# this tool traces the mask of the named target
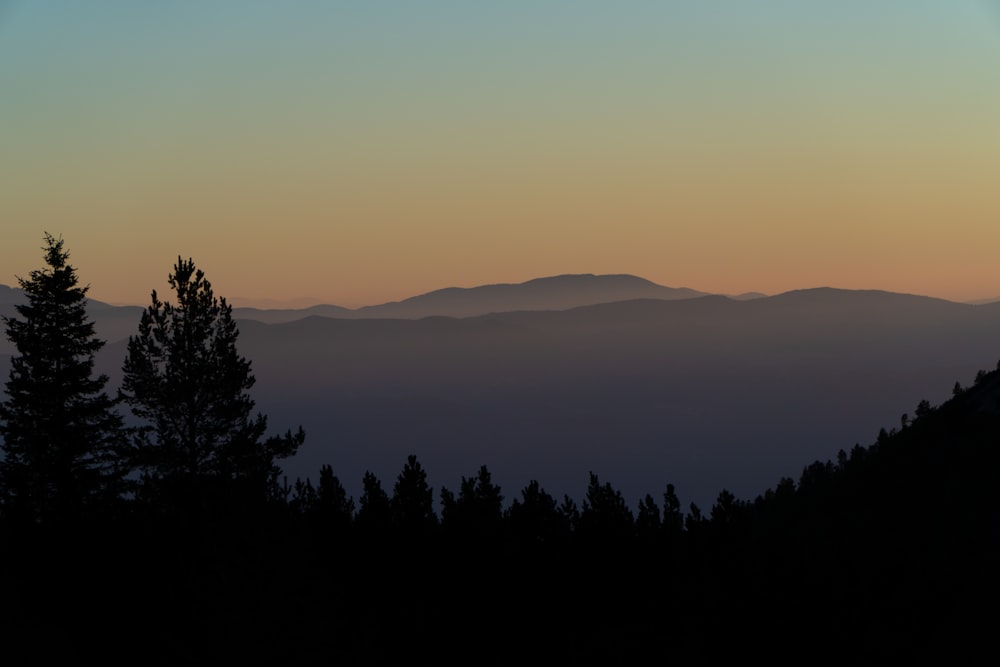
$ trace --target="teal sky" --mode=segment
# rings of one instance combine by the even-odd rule
[[[39,264],[43,230],[62,235],[93,295],[114,302],[146,303],[150,288],[162,289],[176,255],[192,256],[225,295],[266,299],[308,298],[350,306],[385,301],[444,286],[517,281],[559,273],[634,273],[664,284],[723,292],[776,291],[820,285],[889,289],[963,299],[1000,295],[1000,265],[993,256],[1000,239],[1000,120],[1000,7],[987,1],[695,2],[183,2],[0,0],[0,283],[10,284]]]

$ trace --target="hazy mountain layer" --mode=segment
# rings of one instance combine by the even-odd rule
[[[701,296],[705,294],[691,289],[666,287],[635,276],[627,275],[603,275],[581,274],[541,278],[518,284],[503,284],[487,285],[471,288],[449,288],[435,291],[400,301],[358,309],[357,315],[363,317],[418,318],[433,315],[464,317],[500,312],[527,310],[561,310],[579,306],[641,298],[652,298],[668,300]]]
[[[996,364],[1000,308],[965,306],[943,301],[888,293],[811,290],[747,302],[711,297],[669,302],[653,300],[614,303],[559,312],[512,313],[465,319],[433,318],[415,321],[350,321],[313,318],[283,325],[245,327],[242,348],[255,362],[261,404],[282,429],[303,422],[310,438],[293,470],[299,475],[330,461],[350,484],[369,468],[391,483],[407,453],[417,453],[441,483],[451,486],[487,463],[511,497],[533,476],[556,493],[579,494],[590,469],[619,486],[632,501],[672,481],[681,494],[704,505],[722,486],[748,497],[785,475],[797,475],[803,462],[834,456],[838,449],[872,441],[881,426],[893,426],[922,399],[942,401],[941,388],[970,381],[978,369]]]
[[[238,319],[247,319],[270,323],[288,322],[311,316],[343,318],[391,318],[414,319],[431,316],[465,317],[492,313],[525,310],[563,310],[584,305],[643,298],[671,299],[690,298],[707,294],[692,289],[666,287],[635,276],[579,274],[547,277],[516,284],[496,284],[467,288],[451,287],[422,294],[400,301],[351,309],[333,305],[316,305],[305,308],[269,308],[235,307],[233,315]],[[0,314],[13,314],[13,304],[24,298],[21,291],[0,284]],[[131,334],[131,327],[124,329],[118,326],[118,320],[109,317],[101,334],[111,340]],[[110,315],[113,307],[92,299],[91,305]],[[758,293],[747,293],[734,298],[749,299],[763,296]]]
[[[785,476],[796,476],[806,462],[834,457],[838,449],[872,442],[881,426],[892,427],[922,399],[940,402],[942,387],[971,382],[977,369],[993,367],[999,357],[1000,305],[974,306],[890,292],[814,289],[743,301],[714,296],[670,301],[646,298],[557,311],[513,312],[466,318],[360,319],[312,317],[281,324],[241,321],[240,351],[252,360],[257,382],[254,396],[275,431],[304,425],[308,439],[299,456],[286,467],[291,476],[315,476],[321,463],[331,463],[351,493],[357,495],[364,470],[372,470],[390,488],[407,454],[415,452],[433,476],[431,483],[456,488],[461,478],[486,463],[510,500],[533,477],[554,495],[581,496],[590,469],[622,490],[633,504],[645,492],[660,494],[667,481],[675,484],[682,500],[708,507],[721,487],[748,498]],[[98,361],[117,383],[127,335],[133,332],[141,308],[93,307],[100,334],[111,340]],[[10,357],[0,357],[0,372],[5,379]]]
[[[268,309],[234,308],[235,317],[271,323],[287,322],[313,315],[342,318],[369,318],[416,319],[432,316],[467,317],[493,313],[527,310],[562,310],[585,305],[644,298],[653,298],[669,300],[702,296],[706,293],[686,288],[665,287],[635,276],[579,274],[541,278],[518,284],[498,284],[464,288],[454,287],[437,290],[400,301],[351,309],[328,305],[315,306],[305,309]],[[755,298],[755,294],[749,293],[745,298]]]

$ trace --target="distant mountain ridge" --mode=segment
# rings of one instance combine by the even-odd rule
[[[396,302],[360,308],[355,311],[360,317],[387,317],[408,319],[436,315],[455,317],[467,317],[492,313],[526,310],[562,310],[585,305],[643,298],[670,300],[700,297],[708,294],[693,289],[666,287],[636,276],[625,274],[598,275],[592,274],[565,274],[535,279],[517,284],[505,283],[466,288],[453,287],[433,291]]]
[[[798,293],[818,297],[825,292],[832,294],[840,292],[894,294],[972,305],[989,305],[1000,302],[1000,297],[963,302],[898,292],[820,287],[791,290],[773,295],[752,291],[735,294],[707,292],[685,287],[668,287],[631,274],[560,274],[530,280],[520,283],[497,283],[466,287],[446,287],[399,300],[354,308],[328,304],[278,306],[278,301],[264,301],[267,305],[235,305],[254,301],[246,298],[228,299],[236,318],[269,323],[282,323],[313,316],[352,319],[418,319],[431,316],[468,317],[513,311],[565,310],[581,306],[641,299],[675,300],[696,298],[713,295],[737,301],[747,301],[777,297],[792,298]],[[24,302],[23,292],[19,288],[0,283],[0,316],[14,314],[14,305]],[[120,308],[125,312],[138,312],[146,306],[115,305],[90,298],[91,308],[107,313]]]
[[[734,294],[721,294],[688,288],[664,286],[631,274],[561,274],[515,283],[498,283],[467,287],[450,287],[434,290],[397,301],[353,308],[329,304],[320,304],[298,307],[233,306],[236,319],[253,320],[270,324],[288,322],[313,316],[350,319],[418,319],[431,316],[468,317],[504,312],[550,310],[566,310],[575,307],[641,299],[677,300],[717,295],[738,301],[747,301],[777,297],[791,298],[800,293],[818,297],[825,291],[832,293],[840,292],[906,294],[879,290],[842,290],[830,287],[822,287],[792,290],[775,295],[753,292]],[[23,293],[19,288],[0,284],[0,315],[12,315],[16,304],[24,301]],[[91,307],[107,314],[119,308],[124,312],[141,312],[142,306],[118,306],[91,299]],[[988,305],[1000,302],[999,298],[963,302],[939,300],[970,305]],[[108,337],[115,340],[117,332],[113,326]],[[246,303],[252,300],[240,298],[236,301]]]
[[[0,283],[0,306],[12,305],[13,304],[20,303],[24,300],[23,291],[19,288],[14,288]]]
[[[475,286],[443,288],[396,301],[356,308],[350,308],[329,304],[283,308],[233,307],[235,319],[277,324],[313,317],[344,319],[421,319],[427,317],[474,317],[499,313],[525,311],[561,311],[586,306],[646,299],[672,301],[717,296],[740,302],[777,299],[783,301],[794,301],[798,299],[828,301],[831,306],[842,297],[832,295],[855,294],[859,299],[865,294],[899,295],[914,299],[929,299],[949,303],[960,303],[929,297],[877,290],[844,290],[828,287],[793,290],[772,296],[758,292],[727,295],[701,291],[685,287],[668,287],[631,274],[563,274],[533,279],[520,283],[500,283]],[[117,306],[91,299],[89,303],[101,337],[110,341],[123,339],[134,333],[143,306]],[[24,301],[23,291],[0,283],[0,317],[15,314],[15,305]],[[990,305],[996,301],[983,300],[977,305]],[[4,351],[6,341],[0,340],[0,352]]]
[[[1000,296],[996,297],[972,300],[965,302],[971,305],[984,305],[996,303],[1000,302]]]
[[[250,319],[271,324],[287,322],[312,316],[352,319],[418,319],[435,316],[454,317],[471,317],[502,312],[560,310],[602,303],[640,299],[678,300],[706,296],[710,293],[684,287],[677,288],[660,285],[646,279],[628,274],[563,274],[533,279],[522,283],[499,283],[468,287],[448,287],[417,295],[402,300],[352,309],[329,304],[317,305],[306,308],[234,308],[234,316],[239,319]],[[765,295],[757,293],[747,293],[734,297],[741,300],[758,298]]]
[[[401,300],[352,309],[330,304],[322,304],[299,308],[266,308],[242,306],[233,308],[235,318],[271,323],[282,323],[313,316],[352,319],[418,319],[432,316],[469,317],[499,312],[551,310],[560,310],[602,303],[646,298],[673,300],[705,296],[709,293],[684,287],[678,288],[663,286],[637,276],[626,274],[563,274],[538,278],[521,283],[500,283],[468,287],[449,287],[417,295]],[[0,314],[7,314],[23,297],[21,290],[0,285]],[[742,300],[763,297],[757,292],[732,297]],[[111,308],[109,304],[91,299],[92,307]]]
[[[715,296],[739,302],[757,301],[792,302],[801,300],[833,306],[848,293],[861,300],[866,295],[894,295],[915,300],[925,299],[947,303],[960,303],[938,298],[877,290],[845,290],[829,287],[792,290],[771,296],[756,291],[729,295],[701,291],[685,287],[668,287],[631,274],[562,274],[534,279],[519,283],[500,283],[466,287],[447,287],[396,301],[356,308],[322,304],[299,308],[233,307],[235,319],[274,324],[291,322],[311,317],[343,319],[421,319],[427,317],[445,317],[462,318],[521,311],[562,311],[586,306],[648,299],[666,301],[693,299]],[[133,334],[144,306],[118,306],[91,299],[89,303],[101,338],[110,341],[123,339]],[[18,288],[0,284],[0,316],[14,316],[16,304],[24,302],[24,293]],[[991,299],[962,304],[988,306],[997,302]],[[4,351],[6,341],[0,339],[0,352]]]
[[[387,480],[410,452],[449,482],[487,463],[504,487],[519,488],[528,469],[558,496],[574,490],[589,470],[599,470],[632,498],[668,478],[701,507],[723,486],[742,496],[770,484],[804,458],[823,458],[876,432],[888,416],[908,411],[938,388],[966,379],[997,358],[1000,304],[976,306],[927,297],[887,292],[814,288],[748,300],[718,295],[674,299],[634,298],[554,310],[521,310],[464,317],[323,317],[323,307],[283,313],[290,320],[272,324],[247,318],[240,321],[240,352],[253,363],[257,403],[278,430],[302,424],[308,435],[307,447],[286,467],[290,478],[315,474],[321,464],[332,463],[354,495],[365,468]],[[143,308],[93,303],[90,308],[100,337],[109,342],[98,355],[97,369],[119,383],[127,336],[134,334]],[[9,373],[12,345],[0,339],[0,379]],[[540,281],[543,294],[561,285],[589,285],[593,279]],[[476,290],[444,291],[464,298]]]

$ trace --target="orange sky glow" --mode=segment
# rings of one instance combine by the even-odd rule
[[[147,304],[152,288],[162,293],[176,256],[192,257],[221,295],[243,302],[321,302],[353,307],[396,300],[442,287],[518,281],[565,273],[632,273],[661,284],[721,293],[766,292],[820,286],[883,289],[965,300],[1000,296],[1000,191],[995,182],[1000,169],[1000,12],[992,2],[918,3],[711,3],[525,3],[294,3],[243,2],[138,4],[121,1],[55,9],[46,3],[0,2],[0,283],[11,285],[40,265],[44,231],[62,236],[92,297],[115,303]]]

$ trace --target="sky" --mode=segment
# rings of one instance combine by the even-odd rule
[[[0,0],[0,283],[11,285],[41,265],[45,231],[61,237],[92,297],[113,303],[148,304],[151,289],[169,297],[166,278],[178,256],[195,260],[219,294],[235,302],[331,303],[352,307],[395,300],[443,287],[515,282],[564,273],[632,273],[661,284],[721,293],[766,292],[821,286],[900,291],[963,300],[1000,296],[1000,2],[983,0],[757,0],[674,1],[430,0],[136,2],[132,0]]]

